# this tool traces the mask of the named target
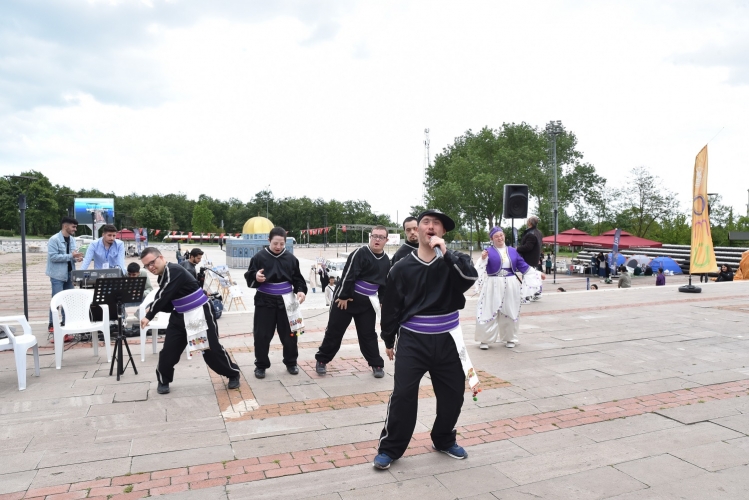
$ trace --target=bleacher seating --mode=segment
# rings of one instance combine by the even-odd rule
[[[689,245],[677,245],[665,244],[660,248],[632,248],[619,251],[624,257],[641,254],[650,257],[666,256],[670,257],[676,261],[685,273],[689,273],[688,262],[691,250]],[[731,247],[715,247],[716,258],[718,265],[726,264],[732,267],[734,270],[738,268],[742,253],[748,250],[747,248]],[[605,254],[611,252],[611,248],[599,248],[585,248],[578,253],[575,261],[588,263],[592,256],[602,252]],[[717,273],[710,275],[717,276]]]

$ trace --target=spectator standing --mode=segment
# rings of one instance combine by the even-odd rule
[[[552,274],[552,257],[551,253],[549,253],[546,258],[545,265],[546,270],[546,274],[548,275]]]
[[[61,231],[51,237],[48,242],[47,264],[45,274],[50,278],[52,298],[61,291],[73,289],[72,271],[75,270],[75,263],[83,260],[83,254],[76,251],[75,233],[77,229],[78,221],[70,217],[62,217],[61,222]],[[50,309],[48,331],[51,335],[54,331],[52,320],[52,313]],[[65,335],[65,342],[73,340],[73,335]]]
[[[658,273],[656,277],[656,286],[665,286],[666,282],[666,279],[663,268],[658,268]]]
[[[316,266],[312,264],[311,269],[308,277],[309,279],[310,287],[312,288],[312,292],[316,294],[317,280],[317,273]]]

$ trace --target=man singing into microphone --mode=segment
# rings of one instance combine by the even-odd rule
[[[467,452],[457,444],[455,427],[463,404],[466,377],[471,388],[476,388],[478,381],[465,348],[459,323],[459,310],[465,307],[464,293],[475,283],[478,274],[468,255],[446,250],[443,234],[455,227],[453,220],[438,210],[425,210],[417,218],[419,247],[417,251],[406,256],[390,270],[384,295],[382,317],[382,336],[389,359],[395,359],[394,388],[390,399],[384,428],[381,433],[378,452],[373,464],[376,469],[386,469],[405,452],[415,429],[417,418],[419,384],[424,374],[429,371],[437,402],[437,413],[431,433],[433,448],[455,459],[467,459]]]

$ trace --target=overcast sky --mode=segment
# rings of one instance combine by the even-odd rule
[[[376,212],[401,217],[421,199],[424,156],[424,128],[430,128],[432,157],[466,130],[523,121],[538,127],[557,119],[577,135],[584,158],[615,186],[622,186],[631,167],[647,166],[689,207],[694,157],[709,140],[709,191],[718,193],[741,214],[745,214],[749,184],[749,4],[745,1],[618,1],[365,1],[31,0],[3,0],[0,4],[0,175],[36,169],[55,182],[77,189],[93,187],[118,194],[183,192],[193,199],[202,193],[225,200],[233,196],[246,201],[268,185],[275,196],[368,200]]]

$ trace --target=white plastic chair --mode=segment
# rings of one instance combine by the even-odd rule
[[[141,361],[145,362],[146,339],[148,330],[152,330],[152,340],[153,354],[157,354],[158,350],[158,330],[167,328],[171,314],[169,313],[159,312],[149,323],[145,329],[141,327],[140,332],[141,356]],[[141,319],[146,317],[147,308],[153,301],[158,289],[154,289],[145,297],[139,308],[139,316]],[[188,348],[186,347],[187,359],[193,359]]]
[[[93,290],[65,290],[53,296],[50,304],[53,314],[54,336],[54,344],[56,369],[60,369],[62,360],[64,337],[67,334],[92,333],[92,343],[94,350],[94,355],[98,356],[99,341],[96,332],[101,331],[104,337],[104,344],[108,362],[111,362],[110,328],[109,323],[109,309],[107,305],[100,305],[102,312],[102,322],[92,322],[89,317],[90,307],[93,301]],[[61,326],[61,318],[57,307],[62,307],[65,315],[65,326]]]
[[[17,373],[19,390],[25,390],[26,384],[27,351],[29,348],[33,349],[35,374],[38,378],[40,375],[40,366],[37,339],[33,334],[30,326],[26,318],[22,315],[14,316],[0,317],[0,327],[6,334],[7,338],[0,340],[0,351],[10,350],[14,351]],[[19,323],[23,330],[23,335],[14,335],[7,323]]]

